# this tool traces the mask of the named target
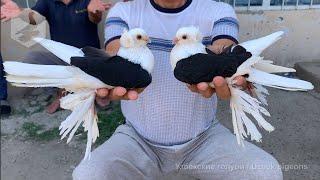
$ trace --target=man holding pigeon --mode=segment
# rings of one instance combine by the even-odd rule
[[[224,3],[207,0],[136,0],[118,3],[109,13],[106,22],[105,41],[106,51],[110,54],[116,54],[119,48],[119,38],[124,29],[131,29],[137,27],[144,29],[151,38],[149,46],[155,57],[155,63],[152,75],[152,83],[145,89],[126,89],[122,87],[117,87],[112,90],[100,89],[97,93],[97,102],[101,105],[106,105],[111,100],[121,100],[121,107],[127,124],[119,126],[111,138],[93,152],[90,161],[82,161],[73,174],[74,179],[163,179],[171,175],[186,179],[282,179],[282,173],[278,162],[269,154],[249,142],[245,142],[245,148],[239,146],[234,135],[219,123],[215,116],[217,105],[217,96],[222,99],[230,99],[230,91],[224,78],[220,77],[213,78],[214,89],[204,82],[191,86],[187,86],[174,78],[170,65],[169,54],[173,47],[172,40],[179,28],[192,25],[198,27],[204,36],[203,42],[211,50],[216,53],[222,53],[226,47],[237,43],[239,26],[235,13],[232,7]],[[237,77],[237,85],[246,87],[246,82],[243,77]]]

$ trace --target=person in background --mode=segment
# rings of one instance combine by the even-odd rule
[[[7,115],[11,113],[11,108],[7,100],[7,83],[4,76],[5,74],[3,68],[3,62],[2,57],[0,52],[0,116],[3,115]]]
[[[111,3],[106,3],[101,0],[38,0],[34,7],[30,9],[20,9],[17,4],[11,0],[1,0],[1,20],[4,21],[9,20],[16,17],[25,15],[27,20],[31,24],[35,25],[38,24],[35,14],[38,13],[45,17],[48,22],[50,30],[50,35],[52,40],[60,42],[80,48],[87,46],[90,46],[100,48],[100,43],[98,35],[98,23],[101,21],[103,12],[107,10],[111,7]],[[23,61],[27,63],[42,64],[52,65],[64,63],[57,57],[48,51],[32,51],[27,54]],[[58,90],[56,98],[47,108],[47,113],[54,113],[60,108],[60,99],[63,95],[63,90]]]

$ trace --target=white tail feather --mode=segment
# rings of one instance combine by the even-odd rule
[[[17,62],[12,61],[8,61],[3,63],[4,67],[4,69],[9,75],[22,76],[26,77],[27,76],[46,78],[61,78],[72,77],[73,73],[67,70],[70,66],[49,65],[44,65],[32,64]]]
[[[256,127],[248,117],[246,113],[250,114],[254,117],[258,124],[260,126],[269,132],[274,130],[273,126],[265,120],[262,114],[270,116],[269,112],[261,106],[261,102],[242,91],[236,88],[229,84],[229,86],[231,93],[230,105],[232,112],[232,119],[234,128],[234,132],[236,135],[238,144],[243,145],[243,139],[250,135],[252,140],[260,142],[262,137],[261,134]],[[246,127],[246,131],[244,130],[243,125]]]
[[[87,74],[77,67],[71,66],[47,65],[43,65],[31,64],[16,62],[4,62],[4,69],[7,74],[6,79],[10,82],[15,86],[22,87],[52,87],[65,88],[66,90],[74,92],[85,89],[111,88],[113,88],[105,84],[98,79],[94,77]]]
[[[305,81],[296,79],[288,78],[272,74],[271,74],[252,68],[247,79],[248,81],[266,86],[272,87],[280,89],[295,91],[300,90],[300,91],[307,90],[311,90],[315,87],[309,82]]]
[[[266,97],[266,95],[269,95],[268,90],[262,86],[258,84],[253,84],[254,88],[253,90],[252,88],[252,90],[254,94],[259,100],[262,103],[267,106],[268,105]]]
[[[69,134],[67,141],[69,143],[80,125],[83,123],[84,131],[87,131],[87,143],[85,155],[84,159],[90,159],[91,147],[96,140],[99,135],[99,132],[97,122],[97,117],[94,105],[95,95],[95,90],[90,90],[92,91],[87,91],[79,92],[76,94],[71,94],[61,99],[61,107],[67,109],[68,109],[73,111],[66,120],[62,122],[59,128],[60,130],[60,135],[62,134],[61,140]]]
[[[292,68],[290,68],[279,66],[272,64],[272,61],[268,61],[262,60],[260,61],[259,61],[255,64],[253,66],[254,68],[262,71],[268,73],[281,73],[292,72],[296,72],[296,70]]]
[[[256,39],[244,42],[240,44],[243,47],[248,51],[252,53],[252,54],[256,56],[260,55],[263,51],[275,42],[279,40],[284,33],[283,31],[280,31],[273,33],[267,36],[266,36]]]
[[[84,55],[84,54],[81,50],[81,49],[68,45],[62,43],[47,39],[41,38],[34,38],[33,40],[39,43],[45,48],[49,51],[51,52],[62,60],[69,64],[70,64],[70,61],[71,57],[83,57]]]

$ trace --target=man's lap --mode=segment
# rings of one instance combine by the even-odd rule
[[[160,175],[155,154],[152,151],[145,143],[138,139],[139,137],[135,135],[130,134],[132,130],[126,125],[121,125],[117,130],[122,129],[122,132],[117,132],[112,135],[107,141],[92,152],[90,160],[83,160],[78,167],[74,170],[73,175],[74,180],[90,179],[94,180],[109,179],[143,179],[147,176],[156,175],[154,176]]]
[[[81,163],[74,172],[74,179],[113,179],[110,177],[124,177],[135,176],[140,179],[154,179],[156,178],[167,179],[165,175],[176,174],[183,177],[190,176],[190,178],[203,179],[265,179],[282,179],[282,174],[277,162],[273,157],[253,144],[246,142],[244,149],[237,145],[234,135],[222,125],[218,124],[208,130],[193,142],[182,145],[180,149],[175,150],[179,159],[170,166],[165,164],[167,160],[171,158],[169,154],[167,159],[163,156],[166,156],[165,150],[152,146],[137,134],[132,127],[125,125],[118,127],[117,131],[109,140],[92,152],[92,157],[90,161]],[[164,173],[163,168],[168,170]],[[180,169],[176,169],[180,166]]]
[[[269,154],[260,148],[251,143],[246,142],[244,147],[239,146],[236,141],[236,137],[226,128],[220,124],[219,124],[211,130],[210,134],[204,143],[198,147],[198,149],[192,152],[189,157],[185,160],[181,168],[182,173],[201,179],[275,179],[282,179],[282,174],[277,161]]]

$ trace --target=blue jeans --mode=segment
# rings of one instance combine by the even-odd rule
[[[5,73],[4,74],[3,62],[2,57],[0,52],[0,100],[6,100],[7,98],[7,83],[4,77]]]

